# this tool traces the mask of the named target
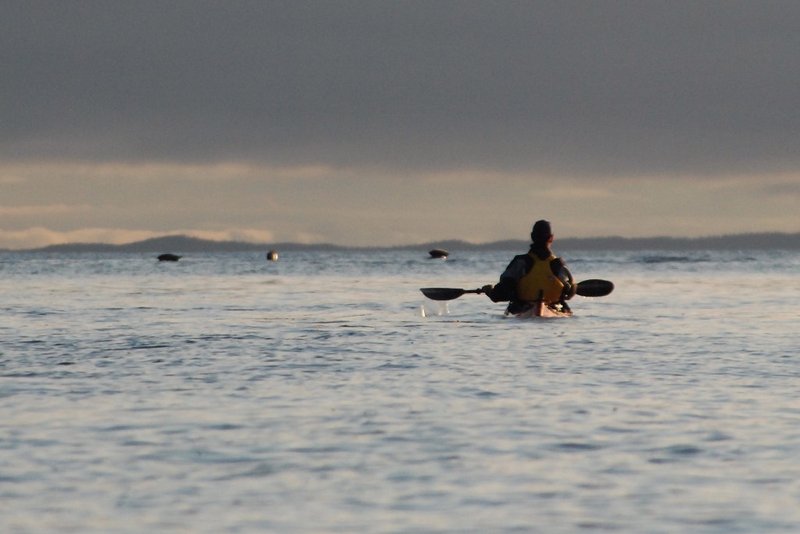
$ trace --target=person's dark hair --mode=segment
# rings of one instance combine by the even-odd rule
[[[550,222],[546,220],[538,220],[534,225],[531,234],[531,239],[534,244],[544,245],[552,236],[552,232]]]

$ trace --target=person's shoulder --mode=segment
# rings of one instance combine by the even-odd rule
[[[561,268],[566,266],[565,261],[561,257],[553,255],[551,260],[550,263],[551,267],[556,267]]]
[[[523,263],[527,265],[531,264],[533,261],[533,257],[530,251],[526,253],[516,255],[512,261],[517,262]]]
[[[513,257],[509,263],[506,272],[522,272],[527,271],[530,267],[533,261],[529,254],[520,254]]]

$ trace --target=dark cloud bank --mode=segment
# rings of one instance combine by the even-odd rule
[[[799,164],[800,116],[795,110],[800,82],[800,2],[677,1],[664,2],[306,1],[280,2],[45,2],[11,1],[0,6],[0,156],[6,160],[47,159],[210,161],[243,158],[277,164],[324,164],[421,168],[494,168],[579,174],[684,172],[697,173],[795,171]]]

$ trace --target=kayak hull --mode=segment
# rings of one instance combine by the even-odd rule
[[[511,313],[507,310],[504,316],[522,319],[539,318],[555,318],[570,317],[574,314],[569,310],[563,310],[550,306],[539,303],[534,305],[526,310],[519,313]]]

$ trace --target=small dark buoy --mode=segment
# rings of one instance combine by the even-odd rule
[[[172,262],[178,261],[181,257],[181,256],[169,253],[165,253],[167,254],[162,254],[157,257],[159,261],[174,261]]]
[[[278,256],[279,258],[278,252],[274,250],[270,250],[267,254],[266,257],[268,261],[278,261]]]
[[[441,249],[434,249],[429,251],[431,258],[437,258],[446,259],[449,254],[449,252],[445,250]]]

